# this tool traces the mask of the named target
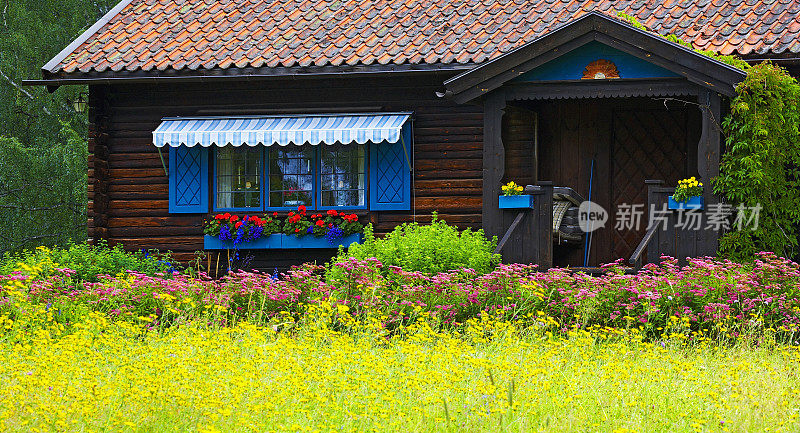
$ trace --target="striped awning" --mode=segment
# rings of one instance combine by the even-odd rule
[[[159,148],[166,145],[177,147],[182,145],[190,147],[197,145],[208,147],[214,145],[219,146],[264,145],[269,146],[275,144],[285,146],[291,143],[298,145],[308,144],[315,145],[320,144],[382,142],[394,143],[400,140],[402,128],[412,113],[371,113],[365,114],[295,115],[268,116],[165,118],[153,133],[153,144]]]

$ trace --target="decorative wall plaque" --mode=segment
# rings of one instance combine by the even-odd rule
[[[619,73],[615,64],[605,59],[599,59],[588,64],[584,70],[582,79],[599,79],[620,78]]]

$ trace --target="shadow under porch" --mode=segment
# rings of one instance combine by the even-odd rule
[[[596,98],[588,99],[508,100],[502,111],[501,133],[504,152],[502,183],[513,181],[521,185],[533,185],[541,181],[551,181],[555,187],[569,187],[585,200],[590,200],[608,211],[609,219],[605,226],[592,232],[587,265],[594,267],[622,258],[627,261],[643,237],[649,221],[648,197],[646,179],[661,179],[668,185],[675,185],[679,179],[697,174],[697,148],[701,137],[702,117],[695,97],[680,97]],[[550,255],[552,266],[584,267],[585,242],[562,243],[554,234]],[[640,221],[631,228],[616,229],[617,213],[630,205],[637,206],[629,209],[640,216]],[[514,261],[516,256],[525,254],[509,244],[503,252],[506,261]],[[518,212],[502,211],[503,233],[510,225]],[[536,243],[533,239],[521,242]]]

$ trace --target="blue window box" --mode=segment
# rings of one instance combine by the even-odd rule
[[[239,249],[280,249],[282,244],[282,234],[274,234],[269,236],[260,238],[254,241],[246,242],[240,242],[236,247]],[[233,241],[221,241],[219,238],[208,235],[204,235],[204,249],[211,250],[234,249]]]
[[[287,249],[293,248],[296,249],[323,248],[337,248],[341,245],[347,247],[353,243],[360,243],[362,239],[362,234],[352,234],[336,240],[332,245],[325,237],[317,237],[313,235],[305,235],[301,237],[298,237],[294,235],[283,235],[283,243],[282,248]]]
[[[687,201],[683,202],[678,202],[674,200],[673,196],[668,196],[668,209],[675,210],[700,210],[704,209],[704,197],[700,196],[694,196],[690,197]]]
[[[513,196],[499,196],[499,209],[518,209],[533,208],[534,203],[532,195],[517,195]]]
[[[353,243],[361,243],[362,239],[362,234],[354,234],[343,237],[332,244],[324,237],[318,237],[311,235],[306,235],[300,238],[294,235],[274,234],[267,237],[263,237],[251,242],[242,242],[237,245],[237,249],[296,249],[319,248],[337,248],[341,245],[347,247]],[[204,235],[204,249],[209,250],[235,249],[232,241],[221,241],[216,237]]]

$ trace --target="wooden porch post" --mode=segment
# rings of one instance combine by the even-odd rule
[[[662,228],[658,228],[653,234],[653,238],[644,246],[647,250],[647,263],[659,263],[661,254],[670,254],[670,249],[669,238]],[[647,209],[649,213],[652,209],[659,210],[663,201],[661,195],[659,195],[658,190],[663,188],[664,180],[659,180],[650,179],[645,181],[648,193],[648,202]]]
[[[538,188],[543,192],[536,199],[532,224],[527,228],[529,229],[527,242],[534,244],[527,248],[530,261],[539,265],[538,269],[543,271],[552,267],[553,257],[553,191],[554,187],[552,181],[538,181]]]
[[[503,215],[497,204],[501,189],[501,182],[504,174],[505,160],[505,151],[502,140],[502,116],[506,103],[504,94],[500,91],[489,94],[484,102],[484,127],[483,150],[483,189],[482,212],[482,226],[487,237],[497,236],[502,237],[505,229],[502,227]]]
[[[708,216],[708,210],[714,205],[720,202],[719,198],[713,194],[711,180],[719,175],[720,153],[721,98],[719,94],[704,88],[698,96],[702,117],[702,125],[701,136],[698,146],[698,171],[699,177],[704,184],[705,212]],[[708,230],[704,227],[697,234],[697,255],[704,256],[711,256],[716,254],[718,246],[719,232]]]

